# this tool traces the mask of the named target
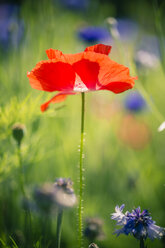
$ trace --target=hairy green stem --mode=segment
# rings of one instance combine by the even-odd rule
[[[81,116],[81,134],[80,149],[79,172],[79,197],[78,214],[78,247],[81,248],[82,248],[83,244],[83,239],[82,235],[83,227],[82,223],[83,209],[83,170],[84,172],[83,165],[83,161],[84,153],[83,155],[84,149],[84,123],[85,105],[85,94],[83,91],[81,94],[82,99]]]
[[[62,223],[63,215],[63,211],[60,207],[58,210],[57,220],[57,224],[56,237],[56,248],[60,248],[61,237]]]

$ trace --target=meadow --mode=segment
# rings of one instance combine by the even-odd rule
[[[115,5],[107,1],[102,4],[98,1],[92,1],[87,9],[83,10],[68,9],[55,1],[42,1],[25,1],[20,5],[19,17],[23,22],[23,33],[19,41],[15,43],[10,41],[10,45],[4,44],[0,46],[0,152],[0,247],[51,248],[56,247],[56,231],[57,213],[37,206],[43,198],[36,203],[35,192],[46,183],[54,183],[57,178],[70,178],[73,182],[74,191],[78,198],[79,185],[78,175],[81,116],[81,98],[80,94],[68,96],[64,102],[50,105],[49,109],[43,113],[40,110],[40,105],[51,98],[55,94],[32,89],[27,78],[27,72],[32,70],[37,62],[47,59],[45,50],[49,48],[57,49],[65,53],[77,53],[82,51],[88,46],[98,43],[112,45],[111,59],[117,62],[129,67],[131,76],[138,76],[134,88],[121,94],[115,94],[109,91],[86,92],[85,113],[84,171],[83,216],[83,227],[85,231],[87,218],[101,218],[101,238],[97,233],[92,237],[84,237],[84,247],[88,247],[91,242],[96,243],[99,248],[118,248],[139,247],[139,242],[132,236],[121,235],[117,237],[113,234],[117,224],[110,218],[116,206],[125,204],[125,209],[129,211],[134,208],[148,209],[157,225],[165,228],[165,130],[159,132],[158,128],[165,119],[164,99],[165,89],[164,51],[161,28],[163,17],[150,6],[140,3],[134,16],[137,27],[134,37],[129,37],[126,29],[126,40],[114,35],[114,25],[108,24],[107,18],[115,15]],[[77,203],[75,206],[64,210],[61,239],[61,248],[73,248],[77,246]],[[78,36],[78,30],[86,25],[95,26],[103,26],[111,36],[98,42],[84,41]],[[150,61],[139,65],[135,59],[135,55],[144,37],[148,37],[142,50],[152,48],[146,52],[154,53],[157,60],[152,64],[152,57],[148,57]],[[24,136],[19,150],[16,141],[13,137],[13,126],[16,122],[25,125]],[[137,92],[142,96],[144,104],[137,109],[131,108],[127,100],[132,92]],[[152,241],[147,239],[146,243],[148,248],[165,248],[165,239]],[[129,14],[132,9],[128,7],[128,17],[133,19],[133,14]],[[22,192],[22,179],[25,192]],[[155,49],[155,36],[157,40]],[[163,6],[159,10],[163,12]]]

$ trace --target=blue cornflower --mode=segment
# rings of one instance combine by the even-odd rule
[[[84,10],[88,7],[89,3],[89,0],[62,0],[60,1],[59,1],[63,6],[69,9],[76,10]]]
[[[125,100],[124,104],[126,109],[133,112],[138,112],[144,109],[145,107],[146,109],[146,102],[140,93],[136,91],[132,91],[134,92],[129,93],[125,99]]]
[[[108,39],[110,36],[108,30],[106,28],[98,26],[86,26],[88,27],[84,27],[78,30],[78,37],[84,41],[90,43],[95,43]]]
[[[19,11],[19,7],[17,5],[7,4],[1,4],[0,7],[0,44],[2,47],[7,49],[10,45],[17,47],[23,35],[24,29],[24,25],[23,21],[18,18]]]
[[[160,239],[161,238],[165,235],[165,229],[156,225],[155,226],[155,221],[153,221],[148,210],[143,210],[142,213],[140,207],[133,209],[131,213],[127,211],[124,215],[123,210],[125,206],[124,203],[121,207],[117,206],[116,206],[115,210],[116,212],[112,214],[112,215],[111,219],[116,220],[118,225],[122,226],[122,228],[115,231],[114,233],[118,236],[121,234],[126,234],[124,235],[132,234],[135,238],[140,240],[144,240],[148,237],[152,240],[156,238]]]

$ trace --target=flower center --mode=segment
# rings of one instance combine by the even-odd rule
[[[84,92],[88,91],[88,89],[84,83],[82,81],[80,77],[76,74],[76,80],[75,85],[73,90],[76,92]]]

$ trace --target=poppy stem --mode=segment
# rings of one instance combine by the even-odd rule
[[[81,134],[80,149],[80,153],[79,170],[79,198],[78,215],[78,247],[81,248],[82,248],[83,244],[83,236],[82,238],[83,232],[82,232],[83,230],[82,218],[83,212],[83,178],[84,180],[83,173],[83,163],[84,153],[83,155],[84,147],[84,123],[85,105],[85,94],[83,91],[81,94],[82,99],[81,114]]]
[[[56,248],[60,248],[61,237],[62,223],[63,215],[63,211],[60,207],[58,210],[57,220],[57,224],[56,239]]]

